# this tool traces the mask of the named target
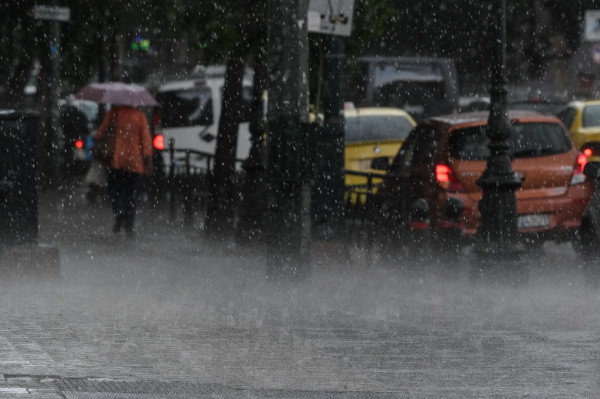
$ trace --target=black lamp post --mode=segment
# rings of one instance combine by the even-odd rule
[[[506,104],[506,81],[504,73],[505,65],[505,23],[506,5],[505,0],[495,0],[496,7],[492,25],[495,31],[493,38],[498,44],[495,48],[490,90],[491,106],[488,122],[488,131],[490,155],[485,171],[477,182],[484,192],[479,204],[479,208],[481,216],[481,224],[475,249],[478,256],[479,261],[485,263],[492,260],[501,259],[506,260],[518,256],[516,237],[518,232],[515,190],[521,186],[521,181],[512,169],[508,152],[509,147],[507,141],[511,133],[511,126],[508,116]]]

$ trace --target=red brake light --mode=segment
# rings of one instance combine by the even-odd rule
[[[164,150],[164,136],[161,134],[154,136],[153,144],[155,149],[160,150]]]
[[[74,144],[77,149],[82,149],[84,146],[84,141],[81,139],[77,139]]]
[[[436,177],[438,182],[440,183],[444,183],[449,182],[450,178],[449,177],[449,173],[451,173],[451,171],[449,167],[445,165],[441,164],[436,166]]]
[[[436,165],[436,179],[440,187],[447,191],[461,192],[465,190],[464,189],[449,166],[442,164]]]
[[[576,185],[585,182],[586,178],[583,172],[588,160],[586,155],[581,152],[578,156],[577,160],[571,180],[570,185]]]
[[[585,143],[581,148],[581,152],[583,152],[583,154],[589,158],[590,157],[596,157],[600,156],[600,142],[596,141],[592,141]]]
[[[587,163],[587,156],[583,154],[579,154],[577,161],[577,164],[575,173],[583,173],[583,170],[585,166]]]

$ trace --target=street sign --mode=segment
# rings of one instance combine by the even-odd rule
[[[57,21],[66,22],[70,20],[70,7],[47,6],[41,5],[43,6],[35,6],[32,10],[32,14],[35,19],[52,20]]]
[[[308,31],[327,34],[346,36],[350,36],[352,21],[354,4],[354,0],[309,0],[308,23]]]
[[[584,40],[591,41],[600,41],[600,10],[586,10],[585,15]]]

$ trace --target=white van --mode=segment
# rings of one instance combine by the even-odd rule
[[[428,116],[456,113],[459,107],[459,88],[458,77],[454,60],[445,58],[395,57],[361,57],[352,61],[351,72],[348,77],[346,100],[352,102],[360,107],[395,107],[400,108],[409,113],[415,120],[419,121]]]
[[[197,68],[193,73],[180,79],[169,80],[159,86],[155,96],[161,107],[160,123],[164,140],[163,161],[167,169],[170,164],[169,141],[173,138],[175,149],[197,151],[207,155],[191,153],[190,165],[203,168],[212,167],[213,158],[215,153],[222,100],[225,70],[225,66],[216,65]],[[242,107],[241,111],[243,122],[239,124],[236,158],[242,160],[247,159],[250,148],[249,120],[253,78],[251,70],[247,70],[243,78]],[[185,162],[185,153],[177,150],[175,160],[175,168],[182,168]],[[237,161],[235,169],[241,169],[241,164]]]

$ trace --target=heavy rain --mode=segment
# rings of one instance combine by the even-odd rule
[[[0,6],[0,307],[0,398],[393,398],[598,397],[600,353],[599,193],[600,131],[600,5],[597,1],[513,0],[267,0],[176,2],[153,1],[16,0]]]

